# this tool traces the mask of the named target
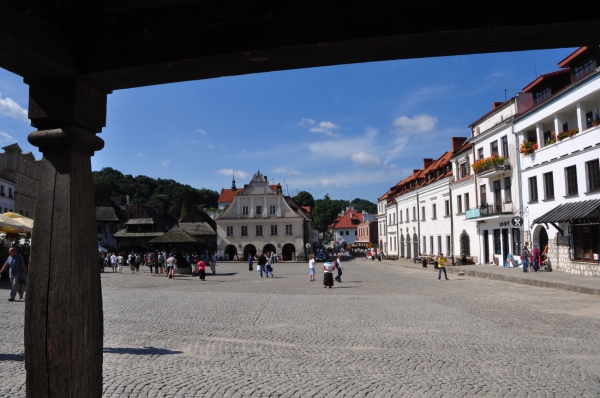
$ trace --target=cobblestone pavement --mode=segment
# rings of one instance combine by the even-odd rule
[[[245,263],[223,264],[204,282],[185,276],[172,281],[149,274],[146,268],[138,274],[102,274],[105,324],[104,397],[380,397],[405,396],[424,397],[600,397],[600,297],[558,290],[450,275],[451,281],[437,281],[436,274],[385,263],[370,263],[359,260],[344,262],[343,283],[336,283],[333,289],[324,289],[320,282],[308,282],[308,264],[275,264],[275,278],[259,278],[257,271],[249,272]],[[23,302],[9,303],[7,285],[2,285],[0,307],[0,397],[24,397]]]

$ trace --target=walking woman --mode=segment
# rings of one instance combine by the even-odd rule
[[[534,248],[532,253],[533,261],[532,265],[535,272],[538,272],[540,268],[540,252],[537,246],[537,244],[534,244]]]
[[[315,279],[315,258],[314,254],[310,254],[309,257],[309,281],[314,281]]]
[[[438,270],[439,268],[438,276],[438,280],[441,280],[442,269],[443,270],[445,278],[445,280],[449,280],[447,276],[446,269],[445,270],[446,259],[442,253],[438,259]]]
[[[324,275],[323,282],[324,288],[328,288],[326,287],[332,288],[333,286],[333,275],[334,265],[330,262],[325,262],[323,266]]]
[[[272,261],[270,256],[266,258],[265,271],[265,272],[267,279],[270,273],[272,278],[273,278],[273,269],[271,261]]]
[[[170,279],[174,279],[176,266],[177,261],[174,253],[171,253],[169,257],[166,262],[167,264],[167,268],[168,272],[167,273],[167,277]]]
[[[204,261],[200,258],[198,256],[196,257],[198,270],[199,278],[200,280],[205,281],[205,275],[206,265]]]
[[[530,258],[530,254],[528,246],[529,242],[525,242],[524,247],[522,251],[521,255],[523,266],[523,272],[528,272],[528,266]]]
[[[252,254],[249,254],[248,259],[249,272],[250,271],[254,270],[253,269],[253,258]]]

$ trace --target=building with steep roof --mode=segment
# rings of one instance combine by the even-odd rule
[[[34,156],[31,152],[24,153],[18,144],[16,143],[3,147],[5,153],[0,153],[0,175],[5,178],[14,183],[14,194],[7,192],[8,197],[14,196],[14,211],[29,218],[34,218],[38,191],[39,172],[41,160],[36,160]]]
[[[283,196],[280,185],[271,185],[265,176],[258,171],[243,189],[239,189],[221,190],[219,206],[222,202],[229,204],[222,214],[216,219],[217,227],[217,249],[218,257],[231,261],[236,254],[242,255],[244,259],[251,255],[262,252],[275,252],[283,255],[285,259],[300,258],[305,256],[305,244],[310,242],[311,236],[306,234],[308,228],[305,224],[312,223],[307,212],[290,199]]]
[[[177,220],[175,220],[167,213],[162,214],[160,210],[144,205],[139,205],[136,210],[127,221],[123,224],[125,228],[118,231],[113,235],[117,241],[117,246],[119,250],[146,250],[149,246],[148,242],[153,239],[160,236],[168,231],[175,225]]]
[[[362,223],[376,220],[377,216],[368,214],[365,212],[358,212],[352,207],[346,207],[346,209],[342,211],[329,227],[333,232],[334,236],[334,241],[339,245],[344,247],[348,245],[352,245],[356,243],[358,232],[357,228]]]
[[[116,203],[111,200],[106,200],[96,209],[96,217],[98,240],[98,245],[110,250],[113,251],[117,249],[117,241],[114,235],[118,231],[124,228],[124,224],[127,220],[127,217],[120,207]]]

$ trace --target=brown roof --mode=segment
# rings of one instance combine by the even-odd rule
[[[188,233],[177,227],[173,227],[172,229],[165,233],[149,241],[148,243],[198,243],[198,240],[193,236]]]
[[[531,91],[539,84],[555,76],[571,73],[569,69],[563,69],[557,71],[545,74],[540,76],[536,79],[527,85],[523,90],[524,94]]]
[[[557,64],[561,68],[565,68],[569,67],[571,62],[577,58],[579,56],[588,50],[591,47],[583,46],[578,49],[572,53],[564,59]]]
[[[358,224],[363,222],[363,217],[362,213],[356,212],[353,208],[349,208],[341,217],[337,217],[335,221],[329,226],[335,229],[339,229],[356,228]],[[353,220],[358,221],[358,223],[352,223]]]
[[[235,190],[229,189],[221,189],[221,192],[218,201],[218,203],[230,203],[232,202],[234,197],[240,194],[244,191],[244,188],[240,188]],[[269,185],[271,189],[273,189],[276,193],[278,190],[278,185]]]

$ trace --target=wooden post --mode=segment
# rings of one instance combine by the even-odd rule
[[[26,82],[30,87],[29,114],[32,125],[39,130],[29,135],[29,141],[43,152],[32,241],[25,314],[25,356],[27,397],[102,397],[103,323],[100,277],[97,260],[98,254],[91,168],[91,155],[103,147],[103,141],[95,135],[105,125],[107,92],[78,77]]]

